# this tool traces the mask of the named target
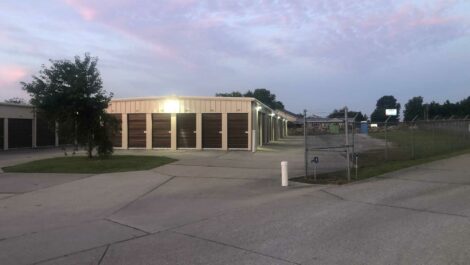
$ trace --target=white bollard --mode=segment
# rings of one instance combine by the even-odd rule
[[[281,178],[282,186],[284,187],[288,186],[288,162],[286,161],[282,161],[281,164]]]

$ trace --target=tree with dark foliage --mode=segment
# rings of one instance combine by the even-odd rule
[[[43,65],[37,76],[33,76],[33,80],[30,84],[22,82],[23,89],[31,96],[31,103],[40,110],[48,119],[59,123],[62,134],[75,138],[78,144],[85,147],[89,158],[92,158],[93,151],[96,147],[100,156],[112,154],[113,149],[109,139],[114,130],[115,126],[107,126],[113,124],[112,118],[105,111],[113,95],[106,92],[103,88],[102,80],[99,72],[97,66],[98,59],[85,54],[83,60],[77,55],[73,61],[67,60],[50,60],[52,66],[48,67]]]
[[[358,111],[353,111],[349,110],[347,114],[348,118],[352,118],[356,117],[355,120],[356,121],[366,121],[367,119],[367,115],[364,115],[362,112]],[[338,109],[333,110],[333,112],[328,115],[328,118],[340,118],[344,119],[344,108],[342,108]]]
[[[391,123],[400,121],[399,120],[399,115],[401,106],[397,101],[395,97],[391,95],[387,95],[382,97],[377,101],[375,109],[371,115],[371,121],[374,122],[384,122],[388,118],[385,114],[385,110],[388,109],[397,109],[397,114],[396,116],[392,116],[389,120]]]
[[[242,93],[238,91],[234,91],[229,93],[216,93],[217,98],[218,97],[251,97],[255,98],[268,106],[273,109],[280,110],[284,110],[284,104],[281,102],[276,100],[276,95],[272,93],[271,92],[270,90],[263,88],[258,88],[252,91],[250,90],[243,94]]]
[[[414,97],[408,101],[405,105],[404,114],[404,121],[410,121],[414,119],[415,117],[418,119],[423,119],[424,115],[425,115],[423,103],[423,97],[419,96],[418,97]]]
[[[5,103],[16,104],[27,104],[26,100],[22,98],[17,97],[13,97],[13,98],[8,99],[4,101]]]

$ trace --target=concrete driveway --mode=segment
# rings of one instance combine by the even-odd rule
[[[276,143],[255,154],[246,152],[176,152],[164,151],[166,155],[178,157],[178,162],[148,171],[94,175],[34,174],[0,174],[0,255],[0,264],[467,264],[470,259],[470,173],[468,169],[470,154],[401,171],[365,182],[341,186],[310,186],[298,184],[287,188],[281,188],[279,178],[279,162],[287,159],[291,166],[291,175],[302,174],[302,158],[301,138],[290,138],[282,142]],[[150,155],[154,152],[141,152]]]

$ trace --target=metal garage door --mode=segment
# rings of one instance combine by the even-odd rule
[[[146,146],[146,114],[128,114],[128,147],[135,148],[145,148]]]
[[[184,113],[182,114],[177,114],[177,148],[196,148],[196,114],[192,113]]]
[[[228,148],[248,148],[248,113],[228,113],[227,119],[228,125]]]
[[[267,138],[267,142],[271,142],[272,140],[272,118],[269,116],[267,116],[266,122],[267,120],[266,126]]]
[[[171,114],[161,113],[163,114],[152,114],[152,147],[157,148],[171,148]]]
[[[203,113],[202,116],[202,148],[222,148],[222,115],[219,113]]]
[[[3,150],[4,146],[4,120],[2,117],[0,120],[0,150]]]
[[[8,144],[9,148],[18,148],[27,147],[32,148],[32,119],[8,119],[8,139],[9,143]]]
[[[269,126],[269,119],[268,121],[269,116],[268,115],[263,113],[264,119],[264,144],[268,144],[269,142],[269,131],[270,133]]]
[[[55,144],[55,124],[48,121],[44,115],[45,114],[37,113],[36,125],[37,137],[37,146],[54,146]]]
[[[109,114],[110,116],[114,118],[117,123],[117,131],[116,131],[112,134],[111,139],[112,142],[114,147],[122,147],[122,114]]]

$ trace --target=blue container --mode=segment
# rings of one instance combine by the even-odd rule
[[[368,134],[368,123],[367,121],[363,121],[361,122],[360,133],[364,134]]]

